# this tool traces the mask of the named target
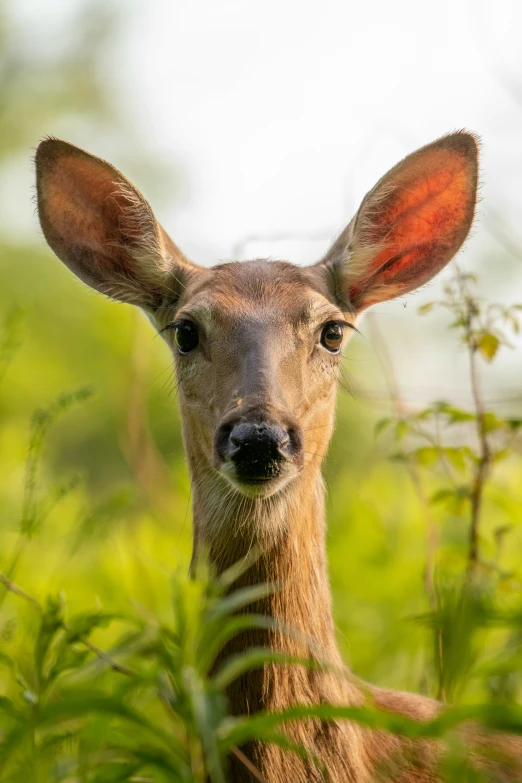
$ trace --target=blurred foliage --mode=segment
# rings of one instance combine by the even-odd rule
[[[227,577],[216,583],[203,571],[195,581],[186,578],[191,546],[189,485],[167,351],[140,312],[106,301],[82,287],[42,246],[0,239],[0,447],[2,524],[0,534],[0,781],[181,781],[226,780],[226,755],[252,735],[285,745],[284,721],[307,713],[298,706],[289,714],[230,720],[222,688],[245,666],[257,666],[269,653],[257,650],[210,677],[211,657],[242,622],[267,623],[267,618],[240,619],[232,613],[253,598],[248,594],[226,595]],[[506,419],[483,407],[479,360],[493,361],[517,328],[521,310],[479,301],[470,276],[459,272],[446,288],[444,301],[423,307],[425,312],[442,305],[468,352],[474,409],[466,410],[440,400],[421,410],[407,410],[391,383],[391,415],[377,420],[372,410],[341,394],[336,432],[327,463],[330,568],[339,643],[353,670],[369,681],[446,698],[455,705],[434,723],[423,726],[369,711],[321,707],[322,718],[349,717],[406,734],[449,737],[444,773],[447,780],[475,780],[463,777],[453,727],[470,716],[520,733],[520,644],[522,631],[520,438],[522,409]],[[77,13],[68,44],[52,52],[24,47],[4,1],[0,6],[0,169],[31,146],[54,120],[79,114],[104,126],[117,121],[97,62],[111,28],[103,12]],[[356,337],[350,352],[366,350]]]
[[[41,135],[53,120],[64,115],[79,115],[85,118],[110,118],[112,114],[111,103],[105,89],[102,71],[97,66],[98,57],[111,31],[110,18],[105,6],[90,3],[78,4],[66,36],[47,47],[43,37],[29,42],[23,38],[26,33],[23,24],[16,24],[15,3],[2,0],[0,7],[0,165],[9,156],[21,152],[25,155],[35,141],[35,131]]]

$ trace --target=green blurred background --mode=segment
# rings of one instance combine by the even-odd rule
[[[32,595],[65,592],[71,610],[97,607],[162,617],[169,611],[171,572],[188,569],[191,549],[190,490],[168,351],[139,311],[103,299],[79,283],[50,253],[39,234],[31,198],[33,149],[44,134],[60,135],[112,161],[142,188],[170,230],[169,213],[181,230],[173,236],[197,262],[233,255],[284,254],[303,262],[317,256],[327,235],[341,229],[367,186],[399,157],[460,122],[490,124],[484,134],[486,169],[499,160],[504,167],[488,193],[487,208],[463,261],[479,272],[484,296],[505,302],[522,301],[522,273],[512,197],[514,173],[521,168],[516,78],[484,92],[499,99],[496,129],[474,80],[468,103],[457,83],[449,104],[461,99],[455,119],[418,122],[417,89],[405,80],[388,127],[378,122],[375,93],[368,113],[373,141],[364,146],[365,107],[355,100],[346,119],[360,127],[349,165],[328,173],[339,194],[337,214],[295,222],[291,200],[304,185],[282,161],[291,141],[273,127],[265,150],[251,108],[241,108],[244,92],[241,61],[246,45],[272,23],[240,3],[223,3],[222,19],[214,6],[199,2],[193,14],[208,12],[210,20],[200,41],[197,23],[177,4],[157,4],[35,3],[0,0],[0,311],[3,345],[0,357],[0,570],[5,571],[16,555],[23,516],[26,462],[33,412],[51,405],[60,394],[89,386],[94,394],[59,417],[49,432],[37,470],[35,531],[16,563],[13,579]],[[339,642],[346,660],[361,677],[382,685],[435,693],[431,640],[427,629],[414,619],[430,607],[425,587],[427,550],[445,570],[463,570],[467,554],[468,524],[465,513],[436,503],[428,510],[437,543],[427,537],[426,514],[403,463],[387,459],[394,446],[374,433],[376,421],[395,409],[377,354],[392,364],[405,411],[413,411],[442,396],[465,405],[469,402],[466,357],[443,312],[419,318],[415,306],[440,295],[438,284],[410,301],[383,306],[351,343],[345,361],[349,391],[340,390],[337,427],[327,464],[330,569]],[[511,577],[502,583],[508,598],[517,588],[522,550],[520,444],[515,441],[512,454],[497,467],[487,494],[482,535],[484,555]],[[513,418],[522,417],[520,344],[515,334],[511,351],[505,347],[492,367],[484,366],[483,379],[488,407]],[[232,121],[198,96],[194,73],[202,72],[201,84],[220,78],[219,46],[206,53],[204,47],[213,27],[228,29],[234,17],[231,35],[242,40],[235,72],[222,68],[227,90],[239,108]],[[0,641],[23,660],[35,619],[9,594],[0,609]],[[267,57],[291,67],[295,53],[291,13],[266,46]],[[226,158],[215,135],[218,124],[247,140],[255,151]],[[273,106],[280,127],[293,122],[308,91],[305,83],[296,86],[298,98]],[[449,81],[459,81],[438,52],[436,36],[428,41],[425,73],[441,68]],[[262,161],[278,147],[270,177],[254,192],[256,144]],[[315,160],[312,135],[301,152],[313,178],[321,163],[325,141],[315,129],[319,152]],[[200,128],[202,160],[197,166],[199,134],[191,149],[186,136],[178,142],[174,126],[182,126],[189,113],[188,126]],[[428,497],[444,484],[439,472],[428,465],[419,470]],[[327,180],[306,180],[308,210],[321,201]],[[499,642],[497,631],[485,634],[478,661],[492,657]],[[220,204],[218,184],[207,202],[203,197],[206,168],[212,184],[221,180],[229,203]],[[342,4],[327,3],[329,26],[349,15]],[[397,29],[380,27],[376,39],[393,51]],[[247,221],[229,194],[235,186],[238,201],[253,196]],[[344,206],[341,190],[354,173],[354,202]],[[153,105],[174,106],[179,95],[186,100],[176,112],[156,116]],[[465,697],[482,698],[481,681],[470,678]],[[266,94],[258,97],[263,123],[271,111]],[[161,26],[170,28],[169,44],[153,37]],[[175,63],[192,42],[184,74]],[[286,198],[277,201],[278,160]],[[499,529],[509,528],[508,542],[499,553]],[[465,27],[467,4],[462,2],[456,24]],[[172,59],[171,95],[163,71]],[[331,134],[323,105],[322,137]],[[264,222],[262,203],[278,218]],[[410,92],[411,116],[400,108]],[[412,10],[406,2],[401,10],[406,24]],[[381,73],[386,64],[386,51],[378,55]],[[320,43],[326,53],[328,38],[319,31]],[[227,230],[216,230],[227,211]],[[266,11],[277,28],[275,7]],[[438,106],[448,101],[441,85]],[[494,145],[504,140],[504,158]],[[458,38],[454,26],[447,47]],[[350,74],[360,84],[365,74]],[[173,142],[166,144],[171,122]],[[146,74],[133,83],[138,69]]]

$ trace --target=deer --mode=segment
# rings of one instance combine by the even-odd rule
[[[325,543],[325,493],[321,468],[334,427],[338,375],[343,352],[363,312],[372,306],[409,293],[428,283],[457,253],[468,236],[475,214],[478,173],[478,144],[474,134],[462,130],[445,136],[407,156],[379,180],[363,199],[358,211],[321,260],[307,267],[269,259],[224,262],[207,268],[190,261],[172,241],[137,188],[112,165],[67,142],[48,136],[36,151],[37,205],[43,235],[56,256],[83,282],[112,299],[140,307],[169,346],[174,359],[183,437],[192,485],[193,525],[193,564],[203,549],[218,576],[247,556],[254,545],[259,553],[237,579],[237,586],[278,583],[278,587],[246,609],[273,618],[273,626],[243,633],[227,645],[224,656],[259,645],[291,655],[306,655],[330,662],[330,669],[268,663],[241,676],[227,691],[232,714],[237,716],[298,705],[336,704],[361,706],[370,698],[376,708],[422,722],[437,716],[442,705],[428,697],[361,684],[357,678],[338,674],[346,670],[336,643]],[[331,783],[360,783],[377,780],[414,783],[437,780],[438,745],[430,740],[413,741],[348,720],[322,721],[310,717],[285,726],[292,740],[320,759]],[[275,783],[302,783],[324,779],[316,765],[271,743],[251,742],[242,749],[242,758],[230,758],[230,780],[240,783],[257,779]],[[498,780],[517,780],[509,764],[495,768]]]

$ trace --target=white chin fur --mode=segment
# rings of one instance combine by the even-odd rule
[[[279,492],[296,474],[293,470],[273,479],[257,483],[248,484],[241,481],[236,477],[233,466],[229,463],[225,463],[220,467],[220,472],[227,481],[239,492],[247,497],[254,498],[267,498]]]

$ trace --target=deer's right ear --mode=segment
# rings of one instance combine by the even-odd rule
[[[64,141],[48,138],[40,143],[36,153],[37,199],[40,222],[45,238],[56,255],[83,281],[97,290],[118,300],[152,310],[167,302],[177,300],[188,277],[199,269],[185,258],[156,220],[149,204],[134,186],[116,169],[106,162]]]

